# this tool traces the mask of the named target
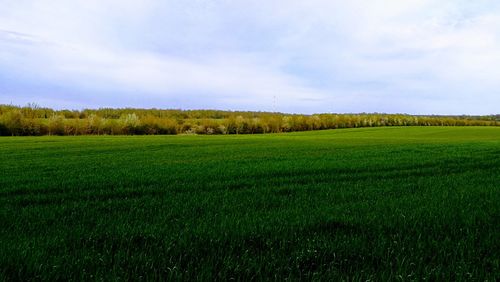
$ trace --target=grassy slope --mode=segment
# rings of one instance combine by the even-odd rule
[[[409,127],[405,128],[370,128],[268,135],[220,136],[60,137],[1,138],[0,146],[0,278],[80,279],[129,277],[202,279],[210,277],[269,278],[366,278],[393,279],[401,278],[500,279],[500,128]]]

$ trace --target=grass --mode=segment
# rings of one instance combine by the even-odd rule
[[[233,278],[240,280],[423,280],[499,280],[500,274],[500,127],[395,127],[334,130],[285,134],[230,136],[151,136],[7,137],[0,140],[0,280],[227,280]]]

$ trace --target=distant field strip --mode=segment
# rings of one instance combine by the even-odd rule
[[[332,130],[256,135],[231,135],[8,137],[0,137],[0,280],[230,280],[377,280],[500,280],[500,127],[388,127]]]

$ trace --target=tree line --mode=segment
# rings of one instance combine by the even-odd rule
[[[119,109],[104,108],[100,109],[70,110],[57,110],[40,107],[35,104],[30,104],[26,106],[0,105],[0,136],[30,136],[53,135],[145,135],[168,134],[247,134],[270,133],[362,127],[398,126],[500,126],[500,115],[480,116],[420,116],[401,114],[362,113],[358,114],[319,114],[309,115],[257,112],[222,111],[214,110],[173,110],[151,109],[135,109],[131,108]]]

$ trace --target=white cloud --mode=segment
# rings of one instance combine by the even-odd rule
[[[271,110],[274,96],[278,96],[278,110],[300,112],[345,111],[349,112],[376,111],[422,113],[497,113],[500,96],[495,90],[500,88],[498,65],[500,61],[500,5],[491,0],[466,1],[448,0],[375,0],[331,1],[327,0],[251,1],[211,0],[183,1],[179,0],[157,1],[80,0],[76,1],[24,1],[2,0],[0,14],[0,73],[17,73],[24,79],[51,86],[63,86],[89,98],[90,106],[111,106],[117,99],[130,106],[154,105],[204,108],[208,107],[259,110]],[[0,102],[15,100],[14,94],[0,91]],[[23,89],[23,80],[17,80],[10,88]],[[33,93],[32,98],[49,99],[42,93]],[[146,104],[135,103],[141,100],[149,100]],[[99,97],[100,93],[116,93]]]
[[[16,40],[11,40],[11,53],[3,57],[4,66],[16,67],[19,63],[24,66],[23,71],[51,83],[84,89],[90,92],[104,90],[116,92],[116,99],[126,98],[127,95],[137,95],[137,93],[166,101],[180,94],[195,93],[194,99],[235,102],[241,106],[262,107],[266,110],[271,110],[273,96],[286,96],[287,100],[298,101],[308,98],[320,99],[325,96],[322,91],[307,87],[297,78],[275,70],[266,66],[266,62],[262,61],[257,57],[243,54],[228,54],[196,61],[155,53],[149,53],[114,51],[90,46],[76,46],[43,41],[36,37],[22,34],[16,34]],[[292,110],[294,105],[283,105]],[[19,45],[18,38],[22,38],[23,42]],[[11,33],[3,32],[5,38]],[[201,95],[210,95],[207,97],[198,97]]]

